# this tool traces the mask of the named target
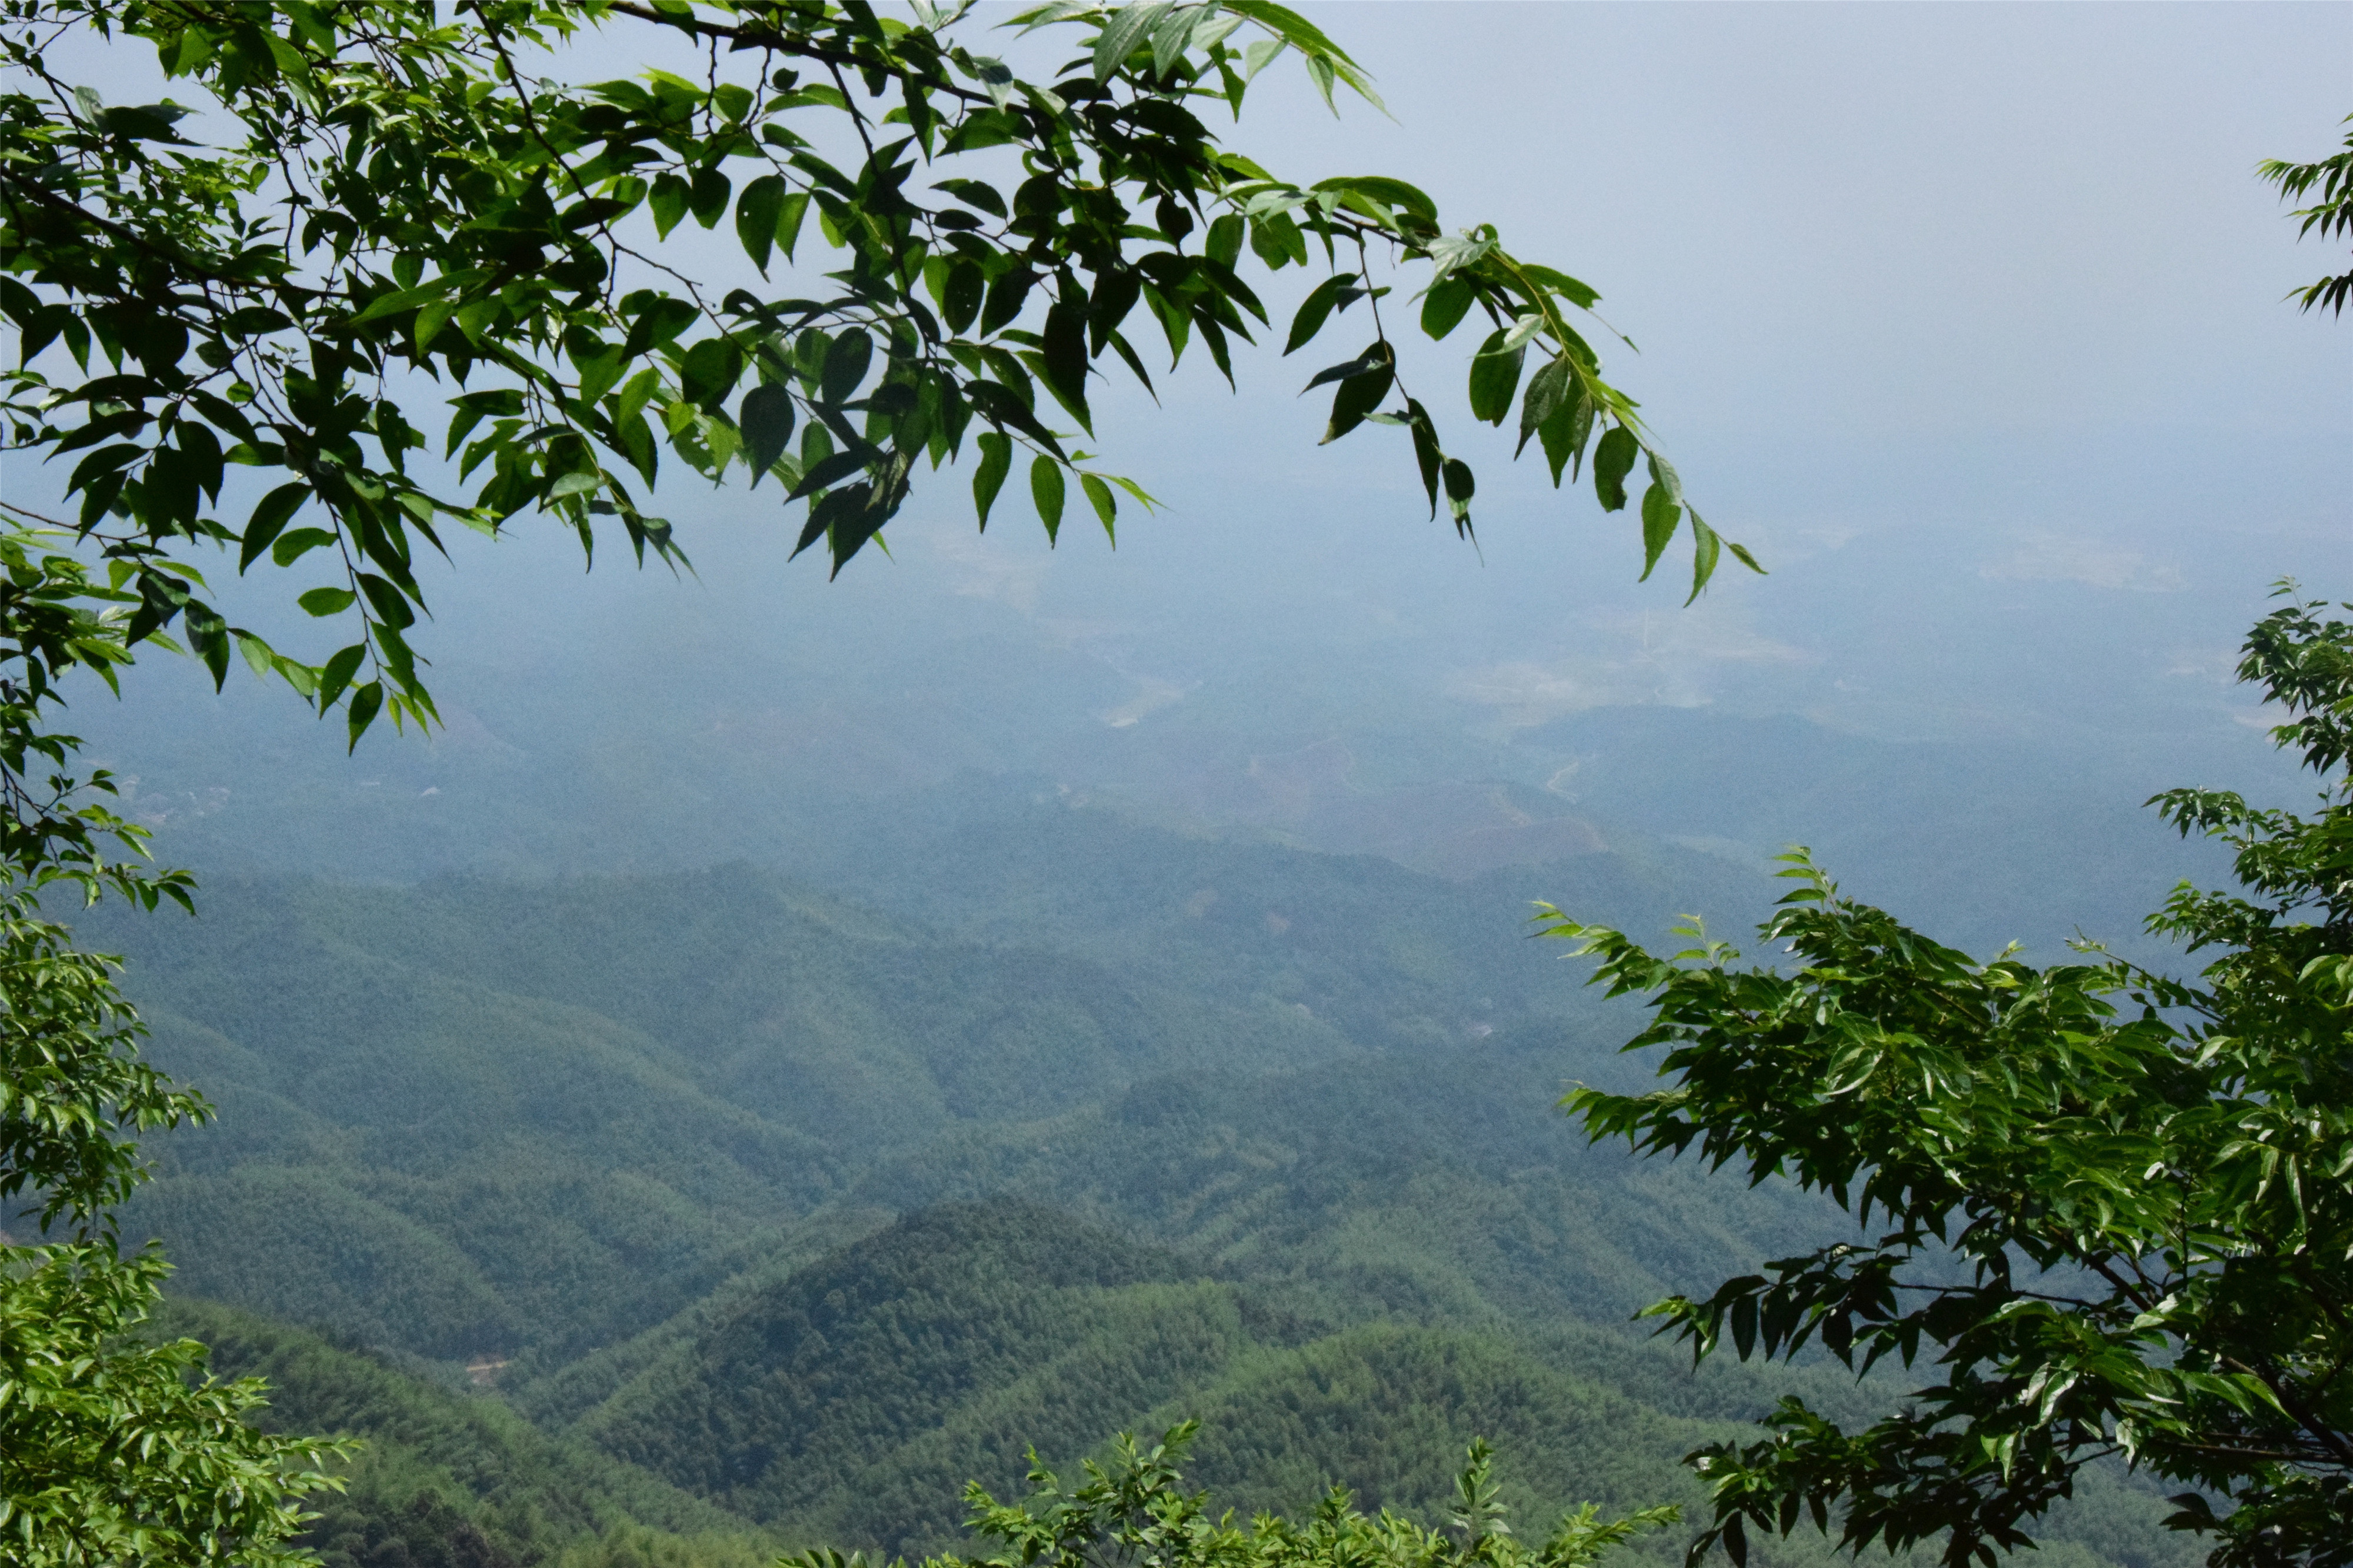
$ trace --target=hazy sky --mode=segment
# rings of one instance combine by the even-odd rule
[[[1424,518],[1402,439],[1371,428],[1318,451],[1321,402],[1293,395],[1312,369],[1358,348],[1353,325],[1296,360],[1243,354],[1238,397],[1199,365],[1165,390],[1166,410],[1116,397],[1098,426],[1107,456],[1172,502],[1164,516],[1128,520],[1115,557],[1082,531],[1050,557],[1019,510],[975,541],[955,482],[895,527],[896,563],[860,562],[832,589],[801,569],[776,578],[766,525],[737,557],[725,527],[702,537],[743,568],[728,575],[821,616],[893,622],[892,605],[946,580],[1042,616],[1221,630],[1214,644],[1156,672],[1179,686],[1203,679],[1233,636],[1342,643],[1348,616],[1388,617],[1430,651],[1415,668],[1505,712],[1635,700],[1740,701],[1894,732],[1934,732],[2040,713],[2072,724],[2169,704],[2227,706],[2230,650],[2274,577],[2294,572],[2319,589],[2353,587],[2344,458],[2353,411],[2348,328],[2280,303],[2285,292],[2344,261],[2296,236],[2253,168],[2263,157],[2325,155],[2353,97],[2353,6],[1354,5],[1314,12],[1376,76],[1395,118],[1350,103],[1335,122],[1287,61],[1272,68],[1232,142],[1303,182],[1346,171],[1398,174],[1430,190],[1449,224],[1494,220],[1512,246],[1599,287],[1606,317],[1642,347],[1609,356],[1713,521],[1767,557],[1769,582],[1728,570],[1701,608],[1683,613],[1673,582],[1636,588],[1634,530],[1581,496],[1558,495],[1456,416],[1454,438],[1482,451],[1482,559]],[[768,521],[765,501],[671,499],[674,515]],[[1458,384],[1469,342],[1423,347],[1411,365]],[[1269,293],[1288,300],[1306,283],[1292,270]]]
[[[1394,118],[1349,101],[1334,121],[1289,60],[1264,77],[1231,143],[1302,183],[1340,173],[1391,173],[1431,191],[1450,225],[1495,221],[1513,248],[1585,278],[1641,352],[1608,353],[1710,521],[1767,560],[1767,580],[1727,567],[1699,607],[1683,611],[1680,558],[1640,587],[1634,526],[1507,464],[1504,438],[1451,416],[1450,438],[1482,458],[1477,553],[1427,520],[1402,437],[1372,427],[1318,450],[1323,403],[1293,395],[1313,369],[1362,346],[1354,322],[1292,361],[1244,351],[1236,396],[1198,359],[1162,388],[1168,406],[1106,394],[1097,425],[1106,465],[1135,475],[1170,503],[1159,517],[1124,516],[1119,551],[1076,525],[1055,552],[1010,495],[985,540],[972,534],[962,473],[942,474],[890,531],[895,560],[869,552],[830,586],[814,559],[784,565],[789,533],[773,495],[673,487],[660,500],[704,570],[700,583],[601,568],[584,584],[573,545],[533,521],[495,549],[467,539],[427,644],[448,690],[491,645],[530,646],[539,668],[637,658],[674,667],[681,682],[723,666],[809,668],[813,650],[849,675],[985,610],[1001,631],[1083,645],[1134,682],[1145,714],[1244,681],[1311,710],[1322,692],[1385,682],[1486,738],[1598,705],[1651,700],[1802,714],[1883,735],[2109,734],[2130,745],[2185,726],[2213,736],[2247,713],[2228,680],[2233,645],[2277,575],[2353,593],[2345,455],[2353,420],[2352,326],[2300,314],[2281,297],[2345,260],[2296,237],[2255,163],[2327,155],[2353,101],[2353,5],[1599,5],[1395,3],[1311,8],[1376,77]],[[1409,351],[1409,368],[1457,401],[1470,334]],[[1311,281],[1293,268],[1264,289],[1280,310]]]

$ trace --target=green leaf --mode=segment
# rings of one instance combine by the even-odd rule
[[[357,742],[375,719],[383,705],[385,693],[381,680],[375,680],[352,691],[347,714],[348,751],[355,752]]]
[[[1288,263],[1307,264],[1308,253],[1305,238],[1295,222],[1286,214],[1276,212],[1249,222],[1250,243],[1253,251],[1270,269],[1279,269]]]
[[[1642,578],[1646,581],[1679,525],[1683,509],[1674,502],[1666,485],[1655,481],[1645,489],[1641,505],[1641,517],[1645,552]]]
[[[657,175],[651,183],[649,205],[655,222],[658,237],[666,237],[686,214],[692,189],[687,181],[675,174],[665,173]]]
[[[1605,510],[1617,511],[1627,506],[1628,495],[1624,481],[1640,454],[1640,444],[1631,431],[1621,425],[1610,426],[1601,437],[1594,455],[1596,496]]]
[[[797,240],[810,201],[809,194],[804,190],[789,194],[780,205],[776,227],[776,243],[789,261],[795,257]]]
[[[1420,316],[1420,324],[1427,336],[1434,340],[1442,340],[1453,331],[1475,301],[1478,290],[1472,281],[1457,274],[1447,277],[1430,289],[1425,297]]]
[[[984,532],[993,505],[1009,472],[1013,444],[1008,437],[1000,432],[990,431],[980,434],[976,439],[982,457],[973,479],[973,494],[980,529]]]
[[[1385,362],[1369,373],[1343,380],[1336,390],[1327,428],[1319,444],[1326,444],[1340,438],[1362,423],[1366,416],[1377,410],[1394,383],[1394,368]]]
[[[1580,309],[1589,310],[1599,301],[1599,296],[1595,290],[1577,279],[1545,266],[1525,262],[1520,264],[1521,269],[1529,279],[1561,294]]]
[[[765,383],[744,394],[737,423],[744,437],[745,459],[752,474],[753,489],[786,451],[797,420],[797,406],[786,386]]]
[[[1409,426],[1413,440],[1417,463],[1429,500],[1431,519],[1436,518],[1443,455],[1432,422],[1426,410],[1418,401],[1409,401],[1408,407]]]
[[[938,181],[934,187],[946,192],[960,201],[1001,219],[1008,217],[1009,214],[1002,196],[993,186],[978,180],[958,178]]]
[[[1345,275],[1335,275],[1327,279],[1309,293],[1299,308],[1289,331],[1283,353],[1287,356],[1312,340],[1321,329],[1330,315],[1343,290],[1350,287],[1356,279]]]
[[[288,523],[312,493],[308,483],[293,482],[277,487],[262,498],[250,516],[243,536],[238,568],[241,574],[277,540]]]
[[[1092,473],[1081,473],[1082,489],[1092,506],[1107,536],[1115,546],[1115,533],[1116,500],[1109,486],[1103,479]]]
[[[1035,271],[1025,266],[1015,266],[997,277],[990,285],[980,321],[980,330],[984,336],[997,332],[1018,317],[1037,278]]]
[[[1045,526],[1050,543],[1056,540],[1063,510],[1066,490],[1064,476],[1060,466],[1050,458],[1040,456],[1032,462],[1030,477],[1033,501]]]
[[[740,347],[729,337],[713,337],[695,342],[683,356],[680,372],[681,391],[686,402],[706,410],[713,410],[733,393],[744,372],[744,354]]]
[[[1094,80],[1099,84],[1107,81],[1140,43],[1148,30],[1172,9],[1176,0],[1141,0],[1114,11],[1103,23],[1092,52],[1092,65]]]
[[[353,644],[338,651],[322,666],[316,700],[322,718],[348,685],[364,659],[366,649],[364,644]]]
[[[1245,237],[1245,220],[1240,215],[1229,213],[1220,216],[1210,224],[1204,241],[1204,253],[1209,258],[1230,269],[1239,258]]]
[[[831,453],[806,465],[802,479],[786,497],[788,503],[826,489],[868,467],[868,455],[856,449]]]
[[[1060,400],[1083,420],[1086,408],[1085,387],[1088,365],[1085,309],[1060,300],[1049,311],[1042,338],[1041,350],[1045,380]]]
[[[280,567],[290,565],[304,553],[312,549],[334,544],[339,537],[334,532],[313,528],[291,530],[280,536],[270,549],[272,563]]]
[[[1475,492],[1474,476],[1468,465],[1458,459],[1449,458],[1444,460],[1441,470],[1444,488],[1451,512],[1459,527],[1467,525],[1469,521],[1469,504]]]
[[[1328,367],[1317,373],[1303,389],[1303,394],[1323,384],[1365,375],[1380,367],[1394,365],[1394,350],[1386,341],[1377,340],[1355,359]]]
[[[1564,469],[1580,462],[1594,420],[1594,403],[1580,390],[1562,401],[1537,428],[1556,489],[1561,485]]]
[[[1473,360],[1469,375],[1469,397],[1472,416],[1485,422],[1500,426],[1510,413],[1512,399],[1519,383],[1525,354],[1524,347],[1504,347],[1507,332],[1501,331],[1492,333]]]
[[[443,299],[452,291],[479,280],[487,275],[482,269],[467,269],[444,274],[417,287],[396,290],[378,297],[350,321],[356,326]]]
[[[322,617],[337,615],[349,608],[356,601],[356,595],[349,589],[321,587],[305,592],[297,598],[297,605],[311,616]]]
[[[736,204],[736,226],[739,240],[754,264],[765,277],[773,247],[778,238],[779,224],[788,187],[781,177],[773,174],[757,177],[745,186]]]
[[[1529,382],[1523,402],[1518,442],[1514,454],[1515,460],[1546,421],[1551,418],[1567,396],[1573,364],[1566,355],[1548,361]]]
[[[863,328],[851,327],[834,337],[826,353],[820,377],[820,395],[825,401],[838,405],[850,400],[865,378],[872,360],[873,340]]]
[[[1418,220],[1419,228],[1435,228],[1439,213],[1433,199],[1418,188],[1401,180],[1381,176],[1348,176],[1324,180],[1310,187],[1312,191],[1338,193],[1362,197],[1378,209],[1408,213]]]
[[[396,632],[414,625],[415,614],[400,590],[384,577],[373,573],[360,573],[358,583],[376,620]]]
[[[724,173],[715,166],[697,170],[692,176],[689,193],[688,206],[699,224],[706,229],[714,227],[726,212],[732,190],[732,183]]]
[[[1695,601],[1707,585],[1717,566],[1722,541],[1714,530],[1704,522],[1694,510],[1690,515],[1694,539],[1694,579],[1691,592],[1686,600],[1686,605]]]
[[[977,316],[984,300],[987,286],[986,275],[979,265],[969,258],[959,258],[949,265],[941,301],[944,322],[951,333],[961,335],[970,328]]]

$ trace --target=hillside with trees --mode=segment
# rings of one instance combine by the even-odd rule
[[[1370,764],[1287,700],[1314,616],[1255,646],[1236,696],[1124,752],[1116,740],[1188,688],[1126,667],[1102,629],[1039,617],[1017,638],[906,639],[892,672],[949,656],[992,691],[983,718],[907,707],[867,745],[845,714],[895,682],[815,637],[796,694],[722,742],[756,677],[692,703],[689,657],[774,626],[784,595],[747,576],[702,626],[559,670],[440,636],[445,563],[525,596],[469,551],[552,522],[569,551],[694,573],[683,479],[778,500],[774,555],[863,574],[945,492],[977,530],[1015,510],[1117,541],[1167,510],[1115,416],[1296,353],[1322,447],[1386,455],[1378,502],[1472,563],[1496,516],[1588,489],[1619,548],[1556,546],[1683,605],[1764,564],[1709,522],[1616,367],[1634,352],[1590,285],[1398,175],[1300,169],[1260,136],[1278,63],[1327,109],[1384,103],[1346,47],[1273,0],[1075,1],[987,17],[966,0],[18,0],[0,18],[0,1556],[28,1568],[635,1568],[855,1567],[920,1555],[948,1568],[1586,1568],[1601,1557],[1812,1565],[1864,1549],[1962,1568],[2033,1549],[2061,1568],[2346,1568],[2353,1563],[2352,626],[2287,582],[2236,666],[2323,795],[2308,816],[2227,787],[2170,787],[2149,804],[2232,888],[2181,882],[2123,947],[1970,957],[1926,925],[1986,932],[2046,892],[2113,920],[2148,867],[2105,850],[2130,800],[2052,822],[2039,775],[2135,776],[2162,740],[2090,766],[2024,743],[1886,801],[1933,752],[1738,715],[1669,757],[1657,715],[1561,728],[1564,712],[1705,703],[1653,659],[1649,608],[1615,663],[1538,662],[1485,634],[1442,681],[1398,696],[1412,638],[1347,674]],[[156,861],[158,812],[64,714],[173,653],[220,694],[238,664],[343,748],[463,735],[495,805],[439,819],[414,798],[291,820],[318,778],[225,725],[206,743],[257,791],[236,880]],[[1894,425],[1777,365],[1768,389],[1780,482],[1859,484]],[[1931,892],[1907,924],[1790,849],[1778,903],[1755,838],[1796,808]],[[1977,578],[2182,592],[2180,566],[2042,537]],[[2353,233],[2352,152],[2257,171],[2329,245]],[[534,761],[444,694],[468,654],[565,742]],[[975,740],[1060,682],[1100,689],[1083,735],[994,752]],[[2076,418],[2052,360],[2005,368],[2004,411],[2046,443]],[[1733,616],[1711,621],[1715,662],[1805,663]],[[1578,196],[1585,232],[1702,205],[1662,182],[1625,215]],[[1697,905],[1774,950],[1756,965],[1694,920],[1662,952],[1650,936]],[[1831,505],[1778,541],[1797,568],[1841,526]],[[1937,618],[1869,583],[1873,609],[1931,645]],[[1082,755],[1105,794],[1023,770]],[[1441,745],[1415,731],[1447,704],[1481,712]],[[2335,266],[2292,299],[2341,315]],[[2166,678],[2209,679],[2213,649],[2180,647]],[[1655,1088],[1616,1051],[1667,1047]],[[1963,289],[1905,272],[1907,303]],[[1701,832],[1692,801],[1746,791]]]

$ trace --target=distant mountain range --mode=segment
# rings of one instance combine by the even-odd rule
[[[218,1124],[155,1140],[161,1174],[125,1214],[126,1233],[164,1238],[195,1329],[286,1384],[278,1419],[369,1433],[378,1447],[316,1542],[355,1566],[396,1536],[413,1561],[532,1562],[624,1548],[633,1520],[684,1563],[815,1542],[922,1553],[955,1545],[965,1480],[1018,1489],[1027,1445],[1068,1466],[1118,1431],[1203,1417],[1197,1476],[1237,1507],[1304,1507],[1335,1479],[1375,1504],[1432,1508],[1472,1436],[1496,1440],[1524,1518],[1588,1497],[1619,1507],[1695,1496],[1675,1456],[1760,1414],[1781,1391],[1854,1412],[1892,1395],[1814,1368],[1689,1367],[1624,1326],[1639,1305],[1823,1240],[1835,1220],[1824,1205],[1584,1144],[1552,1107],[1568,1079],[1636,1084],[1648,1069],[1614,1053],[1635,1015],[1599,1000],[1521,919],[1536,891],[1642,931],[1659,929],[1685,897],[1759,910],[1772,884],[1727,858],[1652,840],[1471,877],[1140,825],[1127,813],[1005,794],[969,800],[964,826],[870,861],[859,902],[754,868],[530,880],[448,878],[408,887],[214,879],[196,921],[93,911],[86,939],[126,954],[160,1064],[214,1097]],[[2155,1525],[2154,1500],[2105,1479],[2042,1558],[2070,1568],[2189,1561]],[[1823,1561],[1803,1542],[1769,1562]]]

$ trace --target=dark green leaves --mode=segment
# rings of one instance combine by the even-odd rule
[[[1654,482],[1646,489],[1642,499],[1641,514],[1644,546],[1644,565],[1642,576],[1646,580],[1678,527],[1683,510],[1671,498],[1667,486]]]
[[[1051,542],[1057,538],[1064,506],[1066,491],[1064,478],[1060,467],[1050,458],[1040,456],[1033,460],[1030,471],[1030,484],[1033,501]]]
[[[1011,438],[998,432],[988,432],[978,436],[976,443],[982,456],[973,479],[973,493],[979,527],[985,531],[991,509],[1009,472],[1012,452]]]
[[[986,292],[986,277],[980,267],[971,260],[961,258],[948,265],[942,298],[944,322],[952,333],[962,333],[969,330],[979,313]]]
[[[739,240],[754,265],[765,277],[771,252],[779,237],[779,222],[788,190],[781,177],[772,174],[758,177],[746,185],[736,204],[736,226]]]
[[[1666,1047],[1664,1091],[1639,1097],[1578,1089],[1567,1102],[1591,1135],[1790,1179],[1868,1222],[1868,1245],[1834,1233],[1819,1248],[1649,1310],[1694,1350],[1795,1356],[1815,1337],[1858,1371],[1889,1358],[1931,1373],[1903,1411],[1852,1431],[1790,1398],[1767,1418],[1761,1441],[1708,1446],[1690,1458],[1713,1485],[1714,1519],[1693,1552],[1811,1522],[1850,1549],[1908,1547],[1939,1538],[1954,1568],[2030,1545],[2036,1520],[2121,1442],[2137,1468],[2230,1504],[2177,1498],[2177,1524],[2215,1536],[2212,1561],[2228,1568],[2323,1561],[2353,1533],[2353,1427],[2328,1389],[2353,1358],[2353,1080],[2314,1066],[2313,1040],[2341,1040],[2353,946],[2339,866],[2353,796],[2336,737],[2353,705],[2353,625],[2325,605],[2291,605],[2250,633],[2241,672],[2292,716],[2275,734],[2326,781],[2316,818],[2253,809],[2227,792],[2175,790],[2158,801],[2176,826],[2232,838],[2245,895],[2179,889],[2149,927],[2198,951],[2207,965],[2195,982],[2151,973],[2091,950],[2083,962],[2036,969],[2008,952],[1981,963],[1847,899],[1800,851],[1785,858],[1793,889],[1760,935],[1774,962],[1747,967],[1721,942],[1660,960],[1617,932],[1546,911],[1542,924],[1599,959],[1597,984],[1649,998],[1652,1021],[1628,1047]],[[1682,507],[1672,468],[1656,461],[1644,513]],[[1714,562],[1712,531],[1694,515],[1699,578]]]
[[[779,384],[766,384],[752,388],[744,398],[738,422],[744,439],[745,459],[752,474],[752,487],[756,488],[759,479],[770,470],[786,450],[797,419],[797,405],[786,388]]]
[[[1432,287],[1425,297],[1420,315],[1420,325],[1427,335],[1435,340],[1443,340],[1455,329],[1476,300],[1477,290],[1469,277],[1451,276]]]
[[[1491,334],[1472,361],[1469,377],[1469,398],[1472,416],[1499,426],[1509,415],[1513,396],[1518,386],[1525,352],[1524,345],[1506,345],[1506,332],[1500,331]]]
[[[118,519],[157,561],[192,540],[234,541],[243,570],[334,544],[416,609],[413,561],[451,521],[489,531],[532,510],[679,561],[667,522],[644,514],[619,476],[656,485],[666,459],[716,481],[735,466],[787,476],[839,567],[901,505],[923,471],[958,457],[971,424],[1078,479],[1100,518],[1126,480],[1090,488],[1050,423],[1092,430],[1089,380],[1108,351],[1157,396],[1134,337],[1139,317],[1156,322],[1176,364],[1198,342],[1224,376],[1267,312],[1239,269],[1329,263],[1283,334],[1294,353],[1356,302],[1389,293],[1366,273],[1380,256],[1430,273],[1420,326],[1442,338],[1477,310],[1504,330],[1470,365],[1472,415],[1541,440],[1557,482],[1600,435],[1621,496],[1632,410],[1566,318],[1594,297],[1576,278],[1509,254],[1493,225],[1446,230],[1427,192],[1378,174],[1292,185],[1208,133],[1196,100],[1213,92],[1232,105],[1268,62],[1296,54],[1320,91],[1370,85],[1331,38],[1271,0],[1044,9],[1024,25],[1072,24],[1092,33],[1079,75],[1049,89],[957,45],[953,8],[926,4],[913,30],[878,26],[860,9],[797,11],[784,33],[726,11],[708,71],[485,93],[480,62],[503,57],[472,12],[428,27],[417,14],[302,6],[250,34],[191,13],[165,56],[244,128],[224,142],[174,142],[169,170],[144,152],[171,138],[178,110],[85,103],[65,118],[28,98],[16,120],[46,171],[113,216],[67,245],[36,235],[0,282],[0,303],[28,353],[56,345],[98,375],[12,402],[66,474],[72,515],[90,529]],[[431,722],[419,660],[363,594],[363,665],[332,679],[225,626],[194,577],[132,563],[141,636],[186,616],[195,650],[216,671],[238,647],[315,701],[382,679],[376,713]],[[1403,426],[1433,512],[1450,470],[1429,410],[1397,411],[1399,369],[1379,322],[1377,350],[1335,370],[1326,442],[1369,423]],[[721,225],[762,277],[793,258],[812,205],[829,253],[778,288],[708,289],[677,243],[680,224]],[[408,469],[421,396],[444,395],[456,493],[436,493]],[[227,464],[276,470],[242,529],[211,519]],[[895,108],[854,128],[837,68]],[[960,158],[999,147],[1018,186],[966,177]],[[389,76],[314,69],[356,47],[400,63]],[[984,446],[975,499],[984,517],[1011,468]],[[574,17],[531,3],[506,25],[568,28]],[[320,126],[368,127],[358,144],[322,136]],[[293,526],[296,505],[322,507],[319,529]],[[1697,563],[1723,543],[1694,525]],[[945,199],[910,194],[920,167]]]
[[[1336,306],[1344,306],[1350,299],[1361,296],[1362,290],[1356,288],[1355,278],[1345,275],[1335,275],[1317,286],[1302,303],[1295,314],[1288,333],[1283,352],[1286,356],[1302,347],[1318,333]]]
[[[1394,351],[1386,341],[1377,342],[1354,361],[1320,371],[1304,390],[1336,380],[1339,384],[1322,443],[1327,444],[1347,434],[1377,410],[1394,383]]]
[[[1530,381],[1523,401],[1519,437],[1514,455],[1515,458],[1540,427],[1559,410],[1571,393],[1573,363],[1565,356],[1547,362]],[[1554,477],[1557,485],[1558,476],[1556,465]]]
[[[1098,517],[1107,537],[1115,543],[1116,500],[1110,486],[1102,477],[1092,473],[1082,473],[1080,477],[1082,490]]]
[[[309,484],[293,481],[272,489],[257,505],[248,521],[243,538],[238,567],[241,574],[278,539],[283,529],[311,494]]]
[[[819,395],[825,402],[839,405],[850,400],[866,376],[873,353],[873,339],[862,329],[851,328],[833,339],[825,352],[820,376]]]
[[[1086,331],[1087,318],[1084,307],[1060,300],[1048,312],[1041,342],[1042,370],[1047,384],[1058,399],[1083,426],[1088,423],[1085,386],[1088,362]]]
[[[1620,424],[1605,432],[1596,448],[1594,458],[1594,483],[1597,497],[1604,510],[1613,511],[1624,509],[1629,497],[1624,483],[1640,453],[1640,443],[1630,429]]]
[[[741,379],[744,365],[744,351],[730,338],[718,337],[701,341],[691,347],[682,358],[680,372],[681,393],[688,403],[712,410],[732,395]]]

